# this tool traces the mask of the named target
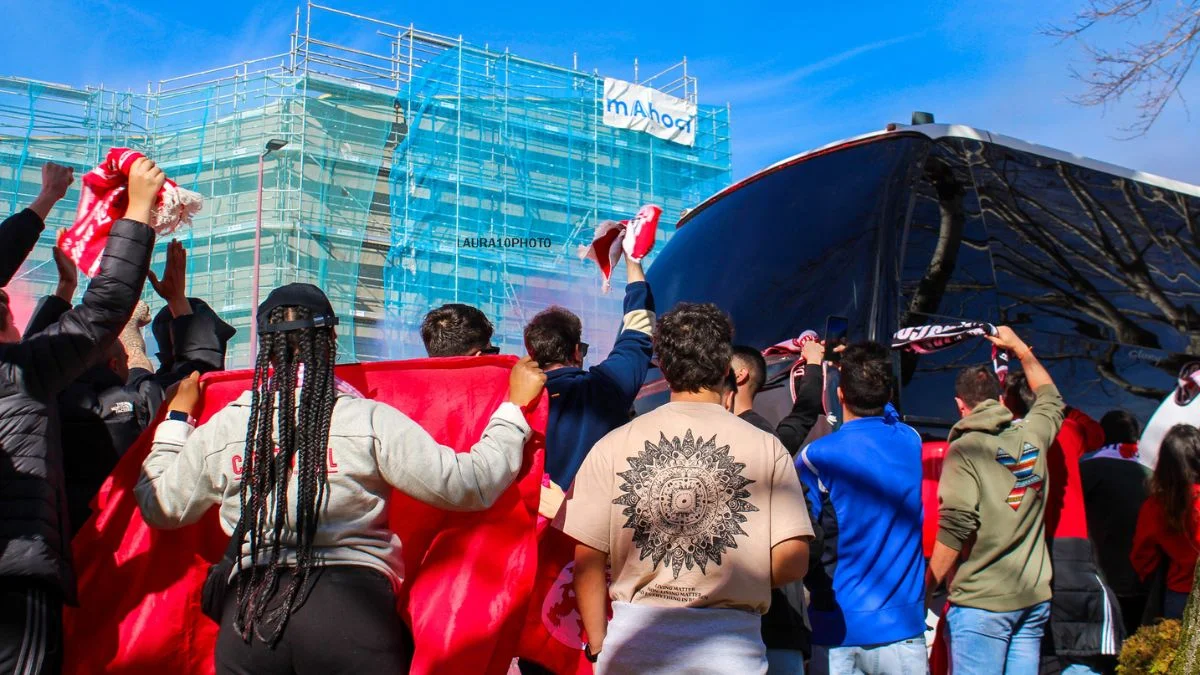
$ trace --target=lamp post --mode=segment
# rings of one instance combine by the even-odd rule
[[[249,352],[251,365],[253,365],[257,349],[257,323],[255,313],[259,304],[260,291],[261,247],[263,203],[263,187],[265,158],[273,152],[279,150],[287,145],[287,140],[271,139],[266,142],[265,147],[258,160],[256,224],[255,231],[250,318],[250,343]]]

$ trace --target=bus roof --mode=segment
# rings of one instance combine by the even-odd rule
[[[1123,167],[1010,137],[963,125],[941,124],[909,125],[889,124],[888,128],[839,141],[789,157],[763,169],[721,190],[705,200],[681,217],[676,227],[681,227],[696,214],[717,200],[767,175],[812,158],[846,148],[878,141],[901,134],[915,134],[925,136],[932,140],[947,138],[965,138],[998,145],[1064,162],[1191,196],[1200,197],[1200,186],[1195,185]]]

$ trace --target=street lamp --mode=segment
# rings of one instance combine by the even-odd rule
[[[259,305],[260,289],[261,242],[262,228],[264,159],[273,152],[280,150],[287,145],[288,141],[280,139],[269,139],[266,144],[264,150],[260,155],[258,165],[256,224],[255,233],[252,284],[252,294],[250,314],[250,362],[253,367],[257,351],[257,323],[255,313]]]

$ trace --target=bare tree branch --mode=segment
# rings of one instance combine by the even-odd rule
[[[1070,24],[1048,28],[1044,33],[1061,41],[1072,40],[1080,42],[1091,66],[1084,73],[1072,67],[1071,74],[1086,86],[1086,90],[1072,100],[1085,106],[1109,105],[1132,95],[1138,113],[1136,121],[1123,129],[1132,137],[1145,134],[1158,119],[1169,102],[1175,97],[1187,106],[1180,93],[1180,86],[1189,73],[1200,51],[1200,0],[1087,0]],[[1138,24],[1150,14],[1157,14],[1164,19],[1155,23],[1155,35],[1114,48],[1102,47],[1089,40],[1098,24]]]

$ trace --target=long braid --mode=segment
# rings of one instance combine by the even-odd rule
[[[336,347],[331,328],[305,328],[281,333],[265,333],[258,353],[241,494],[243,512],[251,515],[245,528],[250,535],[252,559],[256,562],[245,581],[238,584],[237,627],[246,641],[253,632],[264,642],[273,646],[279,638],[318,561],[314,553],[320,513],[328,488],[327,459],[329,430],[336,398],[334,370]],[[294,473],[297,485],[294,513],[296,570],[274,609],[266,609],[281,573],[287,566],[284,559],[285,531],[289,518],[288,487]],[[272,323],[310,318],[307,308],[286,307],[273,310],[267,321]],[[270,552],[259,552],[268,543]],[[271,428],[277,420],[277,432]]]

